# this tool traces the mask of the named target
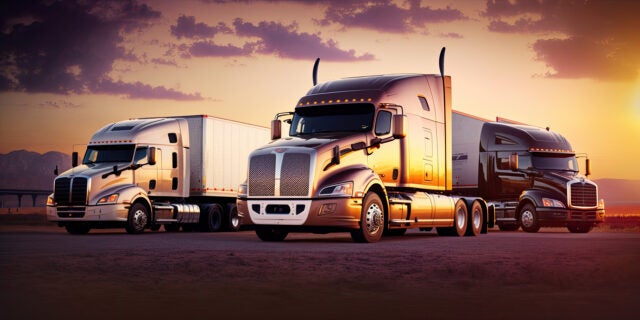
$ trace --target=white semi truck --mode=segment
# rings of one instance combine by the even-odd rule
[[[252,150],[270,140],[268,128],[202,115],[169,117],[132,119],[109,124],[99,130],[91,137],[80,166],[77,153],[73,154],[73,168],[59,175],[54,182],[54,192],[47,199],[47,218],[73,234],[86,234],[93,228],[111,228],[124,227],[129,234],[142,233],[145,229],[158,230],[162,224],[167,231],[202,229],[206,231],[216,231],[223,229],[238,230],[240,223],[235,204],[237,188],[245,179],[247,168],[246,159]]]

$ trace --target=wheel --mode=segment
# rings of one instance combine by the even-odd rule
[[[223,208],[218,204],[213,204],[209,206],[202,206],[201,209],[202,210],[200,217],[200,226],[202,231],[209,232],[217,232],[221,230],[222,226]]]
[[[138,202],[133,204],[129,210],[127,222],[125,229],[130,234],[138,234],[143,233],[145,227],[147,226],[149,218],[149,213],[147,207],[141,203]]]
[[[229,212],[227,218],[227,227],[229,231],[233,231],[234,232],[239,230],[241,226],[241,221],[238,214],[237,207],[233,205],[229,207]]]
[[[363,203],[361,215],[361,220],[359,229],[351,231],[351,237],[355,242],[370,243],[379,241],[382,236],[384,229],[384,208],[380,198],[375,192],[368,192],[365,197]]]
[[[498,223],[499,230],[504,231],[517,231],[520,227],[520,225],[516,223],[511,223],[507,224],[503,223]]]
[[[86,234],[90,231],[90,227],[87,223],[79,222],[77,223],[70,223],[65,225],[65,227],[66,231],[70,234],[77,235],[82,235]]]
[[[288,233],[288,232],[281,230],[273,228],[267,227],[256,227],[255,231],[257,236],[263,241],[270,242],[278,242],[282,241],[287,237]]]
[[[178,232],[180,228],[180,225],[178,224],[165,224],[164,227],[165,231],[168,232]]]
[[[468,220],[468,224],[465,236],[477,236],[481,233],[484,221],[483,217],[483,211],[482,206],[478,200],[474,200],[469,211]]]
[[[570,223],[567,227],[570,232],[573,233],[587,233],[591,231],[593,227],[593,223]]]
[[[520,225],[522,226],[523,231],[527,232],[534,233],[539,231],[540,227],[537,220],[537,214],[535,208],[532,204],[528,203],[521,208],[519,216]]]
[[[458,199],[455,205],[454,210],[454,225],[451,227],[437,227],[436,230],[438,235],[445,236],[464,236],[467,230],[468,218],[468,211],[466,203],[463,199]]]

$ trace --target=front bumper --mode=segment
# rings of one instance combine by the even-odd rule
[[[275,198],[271,199],[238,199],[237,204],[238,212],[244,224],[280,226],[321,227],[334,228],[355,229],[359,228],[362,204],[362,198],[294,199],[282,199]]]
[[[570,223],[587,223],[598,224],[603,222],[605,217],[605,210],[603,209],[582,210],[551,208],[537,208],[536,210],[539,216],[538,220],[542,225],[553,226],[564,226]]]
[[[52,206],[47,206],[46,211],[47,220],[53,222],[125,222],[127,222],[128,212],[130,205],[126,204],[106,204],[108,205],[90,206],[78,206],[74,207]]]

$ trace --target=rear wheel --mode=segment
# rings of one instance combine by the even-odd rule
[[[382,236],[384,229],[384,208],[380,198],[375,192],[368,192],[364,199],[362,208],[360,225],[359,229],[351,231],[351,237],[355,242],[370,243],[379,241]]]
[[[540,227],[537,220],[538,219],[535,207],[532,204],[528,203],[521,208],[519,216],[519,220],[523,230],[526,232],[534,233],[539,231]]]
[[[455,205],[454,210],[454,226],[450,227],[438,227],[436,228],[438,235],[445,236],[464,236],[467,230],[468,220],[468,211],[466,203],[463,199],[458,199]]]
[[[144,230],[148,223],[149,217],[149,211],[146,206],[139,202],[133,204],[130,209],[128,215],[127,224],[125,228],[128,234],[139,234],[144,232]]]
[[[270,242],[278,242],[282,241],[287,237],[288,233],[289,232],[277,229],[268,227],[256,227],[255,231],[257,236],[263,241]]]
[[[209,206],[204,206],[200,208],[205,212],[201,213],[200,221],[200,225],[202,230],[208,232],[215,232],[219,231],[222,227],[222,221],[223,211],[222,207],[218,204],[213,204]]]
[[[483,210],[479,200],[474,200],[469,211],[469,215],[468,226],[465,235],[468,236],[478,236],[481,232],[484,220],[483,217]]]
[[[568,230],[572,233],[587,233],[591,231],[593,227],[593,223],[572,223],[567,226]]]
[[[70,234],[77,235],[82,235],[87,234],[90,230],[90,226],[86,223],[82,222],[78,222],[76,223],[70,223],[66,225],[65,226],[66,231]]]

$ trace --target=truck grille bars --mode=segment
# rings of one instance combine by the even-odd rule
[[[71,206],[86,205],[88,179],[84,177],[66,178],[59,178],[55,180],[54,191],[54,198],[58,205]]]
[[[597,188],[594,184],[582,182],[575,182],[570,184],[568,189],[570,198],[569,207],[575,207],[594,208],[597,206],[598,202]]]
[[[311,158],[310,154],[304,153],[279,153],[273,154],[254,155],[250,160],[249,167],[248,196],[266,197],[279,196],[292,196],[309,197],[309,192],[310,162]]]

